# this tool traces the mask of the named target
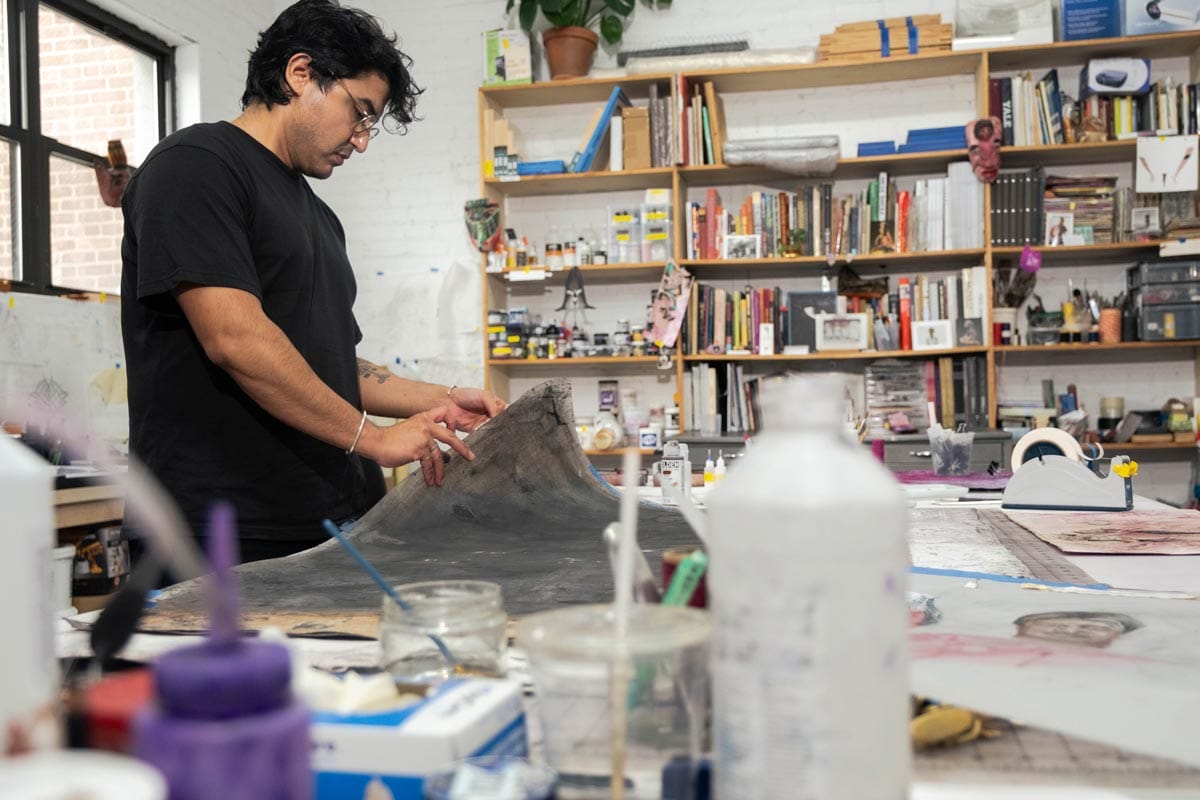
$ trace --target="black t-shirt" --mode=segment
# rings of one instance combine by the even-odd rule
[[[357,286],[346,254],[343,228],[331,209],[314,194],[304,177],[235,125],[223,123],[193,125],[164,139],[137,170],[124,196],[122,323],[128,374],[131,449],[167,488],[196,532],[201,532],[209,504],[220,497],[234,502],[241,536],[253,539],[316,541],[326,538],[319,526],[321,518],[340,519],[364,512],[385,493],[381,472],[375,464],[317,440],[276,420],[244,393],[226,372],[209,361],[171,291],[181,283],[237,288],[252,293],[323,382],[357,408],[362,408],[354,349],[361,336],[352,312]]]

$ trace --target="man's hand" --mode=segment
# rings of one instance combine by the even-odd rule
[[[437,443],[442,442],[468,460],[474,460],[474,454],[450,429],[440,423],[447,422],[444,409],[434,409],[411,417],[389,428],[370,426],[364,433],[364,442],[356,449],[383,467],[393,467],[419,461],[427,485],[442,486],[444,471],[444,457]]]
[[[446,425],[452,430],[472,432],[489,419],[494,418],[509,405],[490,392],[481,389],[456,387],[451,391],[448,402],[441,407]]]

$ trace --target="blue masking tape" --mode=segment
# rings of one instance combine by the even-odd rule
[[[960,578],[1022,584],[1032,584],[1053,587],[1072,587],[1099,590],[1108,590],[1111,586],[1102,583],[1084,584],[1051,581],[961,570],[918,567],[909,567],[909,573],[939,576],[956,577]]]
[[[880,46],[881,56],[885,58],[890,56],[890,47],[889,32],[883,19],[880,19],[876,21],[880,31]]]
[[[909,54],[917,54],[919,51],[919,43],[918,30],[910,16],[905,18],[908,35],[908,50]]]

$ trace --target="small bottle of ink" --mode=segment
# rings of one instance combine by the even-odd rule
[[[711,487],[715,481],[715,476],[714,472],[715,468],[713,460],[711,456],[711,450],[709,450],[705,461],[703,474],[704,486],[707,487]]]

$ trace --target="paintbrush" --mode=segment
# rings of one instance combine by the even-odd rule
[[[331,521],[327,519],[322,522],[323,529],[339,542],[348,553],[367,574],[398,607],[405,612],[411,614],[413,610],[411,604],[404,600],[395,589],[350,541],[340,529]],[[444,641],[435,634],[426,634],[435,645],[446,661],[452,666],[457,666],[457,660],[450,651]]]

